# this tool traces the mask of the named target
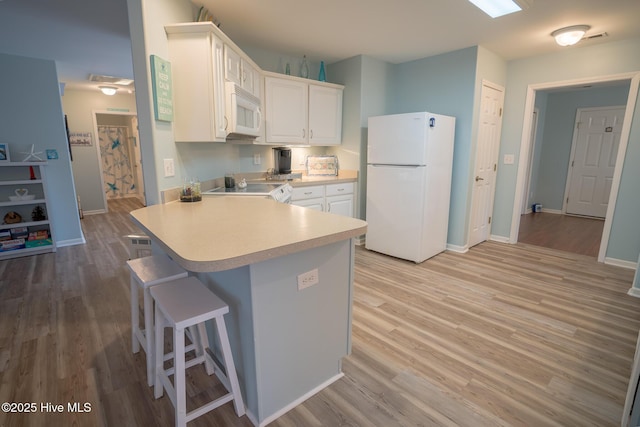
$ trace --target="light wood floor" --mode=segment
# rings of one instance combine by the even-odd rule
[[[518,241],[524,243],[585,255],[597,258],[603,232],[604,220],[543,212],[523,215],[521,217]]]
[[[472,248],[467,254],[444,253],[418,265],[357,248],[353,321],[353,353],[343,361],[344,377],[274,422],[275,426],[619,426],[640,320],[640,300],[626,295],[634,272],[597,263],[591,258],[524,244],[510,245],[488,242]],[[55,253],[0,262],[0,402],[26,402],[64,404],[68,402],[91,403],[91,413],[61,414],[0,414],[0,426],[171,426],[174,411],[166,396],[156,401],[146,383],[143,353],[133,355],[130,350],[129,280],[124,264],[127,254],[123,235],[136,231],[125,212],[136,206],[128,202],[110,202],[111,213],[85,217],[83,223],[87,245],[61,248]],[[237,419],[230,403],[188,425],[193,426],[251,426],[246,416]],[[220,391],[198,366],[189,372],[188,394],[197,401]]]

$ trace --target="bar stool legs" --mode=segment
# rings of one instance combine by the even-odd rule
[[[175,409],[176,426],[184,427],[190,421],[230,401],[234,401],[234,409],[238,416],[244,415],[245,410],[223,316],[229,311],[228,306],[193,276],[154,286],[150,291],[155,303],[155,380],[154,397],[159,398],[166,391]],[[186,411],[186,369],[199,364],[204,364],[208,374],[215,373],[229,392],[225,395],[190,412]],[[210,319],[215,323],[221,346],[224,369],[206,351],[209,345],[204,322]],[[164,369],[164,327],[172,327],[174,346],[173,350],[174,366],[169,369]],[[193,327],[191,333],[195,335],[193,341],[196,347],[196,357],[185,362],[185,328]],[[173,383],[169,380],[171,375],[175,376]]]
[[[133,259],[126,262],[131,272],[130,286],[131,302],[132,346],[133,353],[138,353],[141,347],[145,350],[147,369],[147,381],[149,386],[153,386],[154,376],[154,351],[153,304],[153,300],[149,291],[152,286],[179,278],[187,277],[188,273],[165,255],[155,255],[147,257]],[[139,322],[139,300],[138,291],[139,287],[143,289],[144,319],[144,329],[141,329]]]

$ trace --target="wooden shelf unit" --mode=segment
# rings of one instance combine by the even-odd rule
[[[56,248],[53,230],[49,217],[50,212],[47,193],[45,171],[46,162],[2,162],[0,166],[0,231],[11,230],[22,227],[27,227],[28,232],[43,230],[47,230],[52,244],[9,250],[0,250],[0,260],[45,253],[55,252]],[[9,196],[14,196],[17,189],[24,188],[31,194],[37,196],[32,200],[19,200],[13,201],[9,200]],[[10,224],[4,224],[4,216],[11,211],[17,212],[22,218],[22,222]],[[32,221],[31,214],[36,205],[44,208],[46,220]],[[30,179],[30,167],[33,167],[36,179]]]

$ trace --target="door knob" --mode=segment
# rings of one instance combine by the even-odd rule
[[[481,181],[482,181],[485,179],[478,176],[476,176],[475,179],[476,182]]]

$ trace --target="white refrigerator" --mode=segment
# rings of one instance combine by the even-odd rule
[[[369,117],[368,125],[366,220],[368,224],[365,243],[367,249],[419,263],[445,250],[447,239],[454,142],[455,118],[426,112]]]

